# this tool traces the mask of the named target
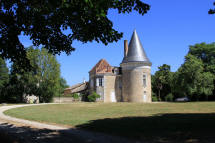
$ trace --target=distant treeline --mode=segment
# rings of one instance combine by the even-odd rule
[[[157,68],[159,69],[152,77],[152,88],[153,94],[152,99],[155,101],[172,101],[177,98],[184,97],[188,97],[192,101],[208,101],[215,100],[215,43],[210,44],[203,43],[197,44],[193,46],[190,46],[188,54],[185,56],[185,60],[179,69],[175,72],[171,72],[171,69],[169,65],[165,64]]]

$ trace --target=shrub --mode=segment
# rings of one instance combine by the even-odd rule
[[[153,91],[151,92],[152,96],[152,102],[157,102],[158,100],[158,98],[154,92]]]
[[[153,102],[157,102],[158,101],[158,97],[156,95],[152,95],[152,100]]]
[[[100,98],[100,94],[99,96],[96,92],[91,93],[93,94],[88,95],[88,100],[91,102],[95,102],[96,100],[96,99]]]
[[[72,94],[72,96],[74,99],[78,99],[79,97],[80,96],[76,93]]]
[[[174,97],[172,93],[170,93],[166,96],[165,97],[165,101],[169,101],[172,102]]]
[[[72,94],[73,99],[76,101],[78,101],[80,97],[78,93],[73,93],[75,94]]]

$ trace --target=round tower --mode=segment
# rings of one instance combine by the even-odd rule
[[[131,102],[151,102],[151,66],[152,64],[148,58],[144,50],[137,34],[136,29],[133,33],[133,34],[128,47],[127,41],[125,41],[124,56],[122,63],[120,65],[122,69],[122,101]]]

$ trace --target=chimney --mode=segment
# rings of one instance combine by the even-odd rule
[[[126,40],[124,40],[124,57],[126,57],[128,52],[128,41]]]

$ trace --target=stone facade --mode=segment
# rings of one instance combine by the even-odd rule
[[[141,64],[142,63],[134,63],[130,64],[121,64],[122,68],[122,90],[123,101],[130,102],[151,102],[151,70],[150,66],[146,66]]]
[[[101,96],[100,101],[107,102],[143,102],[148,103],[146,102],[151,102],[151,63],[148,59],[141,44],[137,35],[136,31],[132,34],[132,38],[128,46],[127,40],[125,41],[124,45],[124,57],[122,62],[119,67],[113,67],[109,65],[107,61],[103,59],[98,62],[89,73],[89,86],[90,92],[94,91]]]
[[[122,101],[122,91],[120,86],[121,84],[121,75],[116,75],[112,74],[114,75],[108,75],[104,77],[104,84],[105,82],[104,86],[105,84],[104,91],[104,96],[105,94],[104,102],[118,102]]]

